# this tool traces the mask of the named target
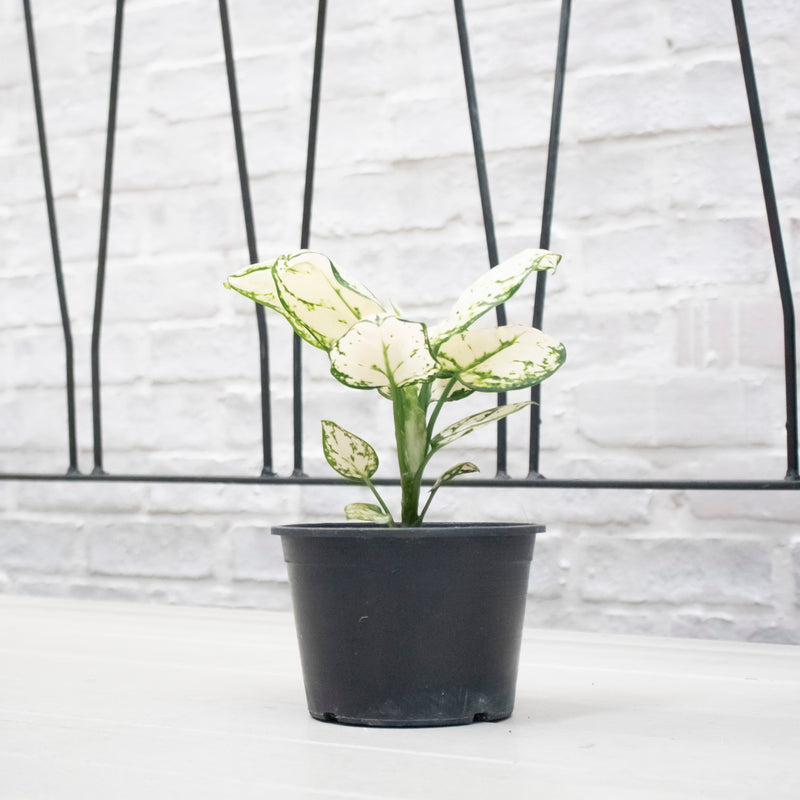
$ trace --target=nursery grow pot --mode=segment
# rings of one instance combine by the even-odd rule
[[[285,525],[271,529],[281,537],[289,576],[308,707],[311,716],[319,720],[365,726],[406,727],[457,725],[508,718],[513,710],[526,597],[535,535],[545,527],[531,524],[433,524],[418,528],[386,528],[365,523]]]

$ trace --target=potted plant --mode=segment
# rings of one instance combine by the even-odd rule
[[[495,406],[440,428],[436,427],[443,406],[477,392],[493,393],[529,387],[552,375],[566,359],[563,345],[540,331],[523,325],[472,327],[478,318],[512,296],[532,272],[556,268],[561,256],[544,250],[526,250],[483,274],[459,297],[443,322],[431,327],[405,318],[394,305],[382,302],[364,286],[345,277],[324,254],[307,251],[280,256],[274,262],[255,264],[227,279],[226,286],[282,315],[304,341],[329,353],[331,374],[346,386],[375,391],[392,403],[401,492],[400,514],[394,515],[372,481],[380,463],[372,445],[330,420],[322,420],[322,444],[326,461],[344,478],[365,484],[377,502],[345,505],[346,524],[284,525],[272,529],[282,540],[290,581],[309,710],[314,718],[353,724],[385,726],[446,725],[507,718],[513,708],[524,607],[535,534],[545,528],[531,524],[423,524],[431,502],[441,485],[478,469],[472,462],[455,463],[435,480],[422,504],[423,471],[434,454],[472,431],[531,405],[529,401]]]

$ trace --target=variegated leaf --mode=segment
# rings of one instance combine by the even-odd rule
[[[432,347],[435,353],[442,342],[459,332],[463,331],[477,319],[493,308],[509,299],[532,272],[556,268],[562,256],[546,250],[526,249],[486,272],[465,291],[456,302],[445,320],[432,328],[429,333]]]
[[[450,382],[450,378],[435,378],[432,383],[431,390],[430,403],[437,403],[442,394],[446,389]],[[457,381],[447,395],[445,402],[449,402],[462,399],[473,393],[473,390]]]
[[[473,414],[445,428],[431,440],[431,446],[433,450],[438,450],[473,431],[477,428],[508,416],[531,405],[531,401],[526,401],[493,408]]]
[[[357,502],[346,505],[344,510],[346,519],[353,520],[372,522],[379,524],[388,524],[391,520],[391,516],[384,511],[380,506],[373,504]]]
[[[280,257],[273,271],[277,293],[287,316],[300,335],[315,346],[328,350],[358,320],[384,311],[384,307],[365,286],[345,279],[326,256],[315,252],[305,251],[294,255]]]
[[[470,462],[463,462],[446,470],[434,483],[430,491],[434,492],[443,484],[452,480],[460,475],[479,472],[479,468],[474,464]]]
[[[472,329],[455,335],[443,343],[437,355],[437,359],[444,369],[453,374],[457,374],[460,382],[477,391],[494,392],[525,388],[537,384],[554,373],[566,359],[566,350],[560,342],[536,329],[519,325],[480,329]]]
[[[330,420],[322,420],[322,435],[323,451],[326,459],[332,468],[344,477],[356,480],[367,480],[376,472],[379,464],[377,454],[370,444]]]
[[[253,264],[236,274],[229,276],[224,284],[226,288],[232,289],[249,298],[286,316],[286,312],[279,299],[273,275],[273,269],[275,262]]]
[[[402,320],[393,316],[377,316],[356,323],[333,347],[330,352],[332,374],[342,383],[355,388],[391,388],[424,381],[439,371],[439,366],[429,351],[425,326],[421,323]]]

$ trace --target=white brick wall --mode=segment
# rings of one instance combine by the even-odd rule
[[[550,283],[545,327],[568,344],[569,363],[544,389],[542,469],[551,477],[782,477],[784,466],[781,334],[777,289],[728,0],[697,2],[598,0],[574,5],[552,246],[566,257]],[[217,7],[213,0],[132,0],[127,3],[102,346],[105,467],[113,472],[259,474],[260,460],[257,340],[252,308],[221,288],[222,277],[247,261]],[[312,242],[377,290],[428,321],[439,317],[461,287],[485,268],[486,258],[452,3],[351,0],[329,6]],[[601,630],[800,642],[800,493],[764,493],[452,489],[436,498],[434,519],[542,520],[549,528],[536,545],[529,622]],[[285,608],[288,600],[280,548],[267,529],[278,522],[338,518],[344,502],[367,498],[363,489],[164,484],[81,484],[0,481],[0,591]],[[1,0],[0,16],[0,471],[59,471],[67,467],[62,347],[20,3]],[[113,15],[109,2],[34,0],[34,12],[62,254],[75,341],[80,467],[91,471],[90,345]],[[466,0],[501,256],[537,242],[559,7],[557,0]],[[316,3],[232,0],[230,7],[260,254],[298,246]],[[746,3],[789,264],[797,282],[800,250],[800,8],[791,0]],[[306,470],[326,474],[318,441],[319,418],[330,415],[378,445],[389,473],[393,445],[388,407],[330,381],[323,355],[306,350]],[[276,468],[286,474],[292,468],[290,336],[280,320],[270,319]],[[482,431],[439,464],[467,456],[492,474],[494,433]],[[510,419],[511,473],[527,473],[526,419]],[[510,319],[529,320],[532,287],[509,306]],[[487,398],[470,399],[460,413],[484,407]]]

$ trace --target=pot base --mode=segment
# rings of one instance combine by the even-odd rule
[[[478,712],[470,716],[439,719],[421,719],[409,720],[404,718],[395,720],[389,719],[370,719],[339,716],[327,712],[320,714],[309,711],[310,717],[323,722],[345,725],[368,727],[386,727],[391,728],[460,726],[480,722],[497,722],[507,719],[512,715],[510,711],[501,715],[484,712]]]

